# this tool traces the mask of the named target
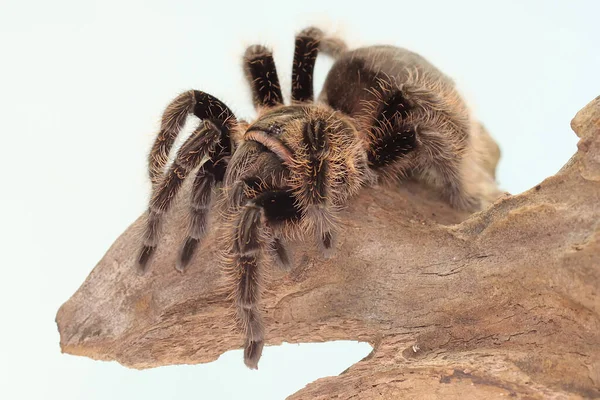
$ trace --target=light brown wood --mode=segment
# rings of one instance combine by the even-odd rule
[[[364,190],[343,214],[344,226],[336,256],[325,261],[305,246],[296,247],[297,268],[288,273],[274,270],[263,300],[266,315],[267,343],[326,341],[340,339],[368,341],[375,347],[371,355],[338,376],[317,380],[290,398],[298,399],[479,398],[600,398],[600,97],[579,112],[571,124],[580,138],[579,151],[561,171],[520,196],[504,196],[488,209],[470,216],[449,208],[433,193],[413,183]],[[226,282],[215,257],[213,232],[189,269],[183,275],[175,270],[176,253],[183,238],[185,202],[181,200],[170,216],[165,235],[146,275],[139,276],[134,267],[143,217],[134,223],[114,244],[79,289],[59,310],[57,318],[63,352],[104,360],[115,360],[129,367],[146,368],[170,364],[210,362],[227,350],[241,347],[243,339],[234,327],[231,305],[227,299]]]

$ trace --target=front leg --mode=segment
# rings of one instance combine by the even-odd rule
[[[240,179],[233,184],[231,189],[228,194],[228,207],[235,210],[239,210],[245,205],[253,202],[265,207],[272,222],[272,232],[273,238],[269,253],[278,267],[284,270],[290,270],[293,265],[293,256],[289,248],[287,236],[285,231],[288,227],[282,222],[285,221],[298,219],[300,215],[290,194],[286,197],[281,195],[274,197],[269,197],[268,193],[271,191],[263,180],[255,176],[251,176]],[[268,199],[278,199],[270,204]]]
[[[296,37],[295,42],[295,47],[292,74],[292,102],[312,102],[314,95],[313,80],[314,68],[320,44],[323,37],[323,33],[320,29],[313,27],[309,27],[300,32]]]
[[[221,101],[208,93],[196,90],[190,90],[180,94],[168,105],[163,114],[160,129],[148,157],[148,171],[153,186],[158,184],[165,171],[165,167],[168,162],[171,149],[177,137],[183,128],[188,116],[192,114],[200,119],[209,121],[223,128],[221,145],[225,147],[231,147],[230,139],[228,135],[237,123],[235,116],[231,110]]]
[[[266,256],[284,248],[278,247],[273,227],[285,224],[299,217],[299,211],[295,205],[295,200],[291,192],[284,190],[267,190],[248,202],[240,209],[233,227],[234,231],[231,239],[231,258],[230,263],[232,276],[235,282],[234,296],[236,304],[238,320],[245,335],[244,354],[244,362],[251,369],[257,369],[264,344],[264,328],[260,306],[261,285],[264,280],[264,267],[267,261]]]
[[[307,121],[303,128],[301,143],[296,152],[294,161],[291,165],[294,177],[293,181],[294,193],[303,212],[303,231],[313,233],[322,252],[327,258],[331,255],[335,246],[337,227],[337,220],[336,209],[332,203],[334,194],[332,188],[335,177],[332,173],[330,154],[330,145],[328,121],[320,118]]]
[[[139,270],[143,272],[158,243],[161,233],[161,226],[165,215],[170,209],[187,176],[202,162],[205,157],[210,158],[213,154],[220,141],[222,133],[220,128],[208,120],[203,120],[201,124],[184,143],[179,150],[173,164],[161,179],[154,187],[148,209],[148,216],[143,237],[143,244],[138,257],[137,265]]]
[[[176,265],[176,269],[183,272],[191,260],[200,242],[204,237],[206,233],[208,225],[207,219],[212,202],[213,192],[215,186],[222,183],[227,165],[227,157],[223,155],[227,152],[221,150],[219,154],[205,162],[201,166],[196,174],[191,193],[190,206],[190,218],[188,234],[180,250]]]
[[[244,71],[247,79],[251,87],[253,98],[253,102],[256,108],[267,107],[272,107],[283,104],[283,98],[274,60],[271,50],[261,45],[254,45],[247,48],[243,60]]]

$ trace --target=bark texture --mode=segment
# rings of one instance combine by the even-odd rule
[[[595,99],[576,115],[571,125],[580,138],[577,153],[558,173],[521,195],[501,197],[489,209],[469,216],[449,208],[430,191],[414,183],[364,190],[344,213],[339,245],[335,257],[324,261],[307,244],[296,247],[297,267],[288,273],[273,270],[262,303],[266,312],[267,343],[326,341],[340,339],[368,341],[375,347],[372,354],[340,375],[317,380],[294,395],[292,399],[485,398],[600,398],[600,98]],[[170,364],[210,362],[227,350],[241,347],[243,339],[235,328],[225,277],[215,258],[215,233],[209,236],[189,270],[182,274],[173,268],[184,233],[186,201],[177,202],[149,270],[143,277],[135,273],[134,263],[140,240],[142,216],[116,241],[76,293],[58,311],[57,320],[63,352],[104,360],[115,360],[128,367],[147,368]]]

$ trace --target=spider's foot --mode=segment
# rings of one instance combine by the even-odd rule
[[[177,260],[176,267],[178,271],[183,273],[191,260],[196,249],[200,241],[199,239],[188,237],[185,242],[181,249]]]
[[[256,341],[248,341],[245,346],[244,351],[244,362],[247,367],[251,369],[258,369],[258,362],[260,359],[264,345],[264,341],[260,340]]]
[[[321,40],[324,36],[324,34],[322,30],[316,27],[313,26],[303,29],[297,36],[301,38],[308,38],[314,40]]]
[[[335,252],[336,236],[333,232],[325,232],[322,239],[319,244],[321,252],[324,258],[328,259],[332,258]]]
[[[139,254],[136,265],[137,269],[137,271],[141,274],[145,273],[145,272],[147,268],[147,264],[153,253],[156,247],[152,246],[143,246]]]
[[[293,265],[292,260],[293,259],[291,254],[289,248],[284,245],[280,239],[275,239],[273,245],[274,258],[276,262],[277,266],[286,271],[291,270]]]
[[[243,57],[250,62],[256,61],[261,59],[265,57],[272,57],[272,51],[268,48],[262,45],[252,45],[247,48]]]

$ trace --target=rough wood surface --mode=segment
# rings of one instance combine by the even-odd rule
[[[560,172],[521,195],[503,197],[485,211],[469,216],[454,211],[436,199],[436,195],[414,184],[364,191],[343,215],[344,228],[336,256],[326,261],[301,246],[295,254],[299,265],[289,273],[274,270],[264,300],[268,344],[346,339],[368,341],[375,347],[371,355],[338,376],[317,380],[290,398],[299,399],[476,398],[600,398],[600,97],[576,115],[571,125],[581,139],[578,152]],[[230,304],[224,289],[224,276],[214,258],[214,236],[210,236],[190,269],[182,275],[174,269],[177,250],[182,238],[184,204],[174,210],[165,236],[146,276],[137,275],[133,266],[139,242],[141,217],[118,239],[75,294],[59,310],[57,318],[63,352],[114,361],[139,369],[170,364],[210,362],[227,350],[241,347],[242,338],[234,327]]]

